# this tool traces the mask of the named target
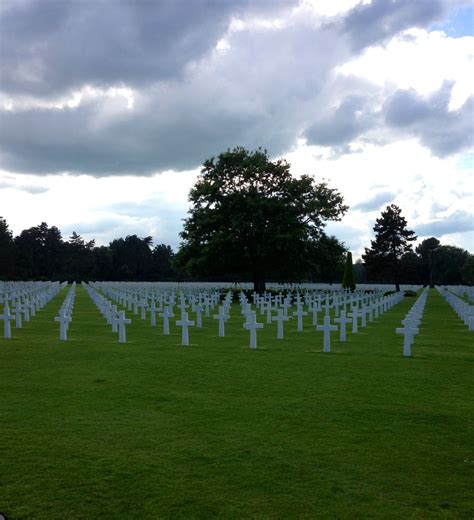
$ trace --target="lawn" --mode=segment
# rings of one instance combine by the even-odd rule
[[[63,291],[21,329],[12,328],[12,340],[0,339],[0,511],[10,519],[58,519],[295,518],[474,519],[474,338],[435,289],[430,291],[421,328],[412,349],[413,358],[402,358],[402,337],[393,332],[415,300],[409,297],[360,332],[341,344],[334,333],[331,354],[322,353],[322,334],[305,322],[305,332],[297,333],[295,320],[285,325],[285,340],[276,340],[276,324],[266,326],[258,335],[258,350],[250,351],[248,333],[235,306],[224,338],[217,338],[217,321],[205,318],[203,330],[190,329],[190,347],[180,346],[181,332],[173,323],[170,337],[161,336],[161,319],[156,328],[127,312],[134,322],[127,329],[127,344],[120,344],[83,289],[78,287],[68,342],[59,342],[58,325],[52,321],[67,291]]]

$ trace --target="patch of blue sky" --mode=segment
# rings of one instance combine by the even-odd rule
[[[474,152],[471,152],[461,155],[456,165],[458,169],[474,169]]]
[[[457,38],[465,36],[474,36],[474,4],[472,3],[469,5],[463,6],[451,12],[450,16],[442,23],[435,24],[429,29],[434,30],[441,30],[447,34],[448,36]]]

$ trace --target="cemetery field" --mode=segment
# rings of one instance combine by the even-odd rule
[[[181,332],[172,319],[170,336],[162,336],[160,317],[156,328],[127,311],[133,323],[127,327],[127,342],[121,345],[83,288],[78,286],[68,341],[59,341],[59,325],[53,321],[66,293],[64,289],[21,329],[12,329],[12,339],[0,339],[0,512],[10,519],[84,519],[231,518],[282,519],[295,518],[474,519],[474,337],[438,292],[430,290],[412,358],[402,357],[403,338],[394,332],[415,300],[409,297],[355,335],[348,330],[346,343],[338,342],[338,333],[332,333],[331,353],[323,353],[323,332],[316,332],[307,316],[303,332],[297,332],[295,319],[285,324],[285,340],[276,340],[276,323],[258,331],[258,349],[251,350],[238,305],[234,304],[224,339],[217,336],[217,321],[203,317],[203,329],[189,328],[190,346],[181,346]]]

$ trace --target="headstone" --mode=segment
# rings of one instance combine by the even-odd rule
[[[117,321],[119,336],[119,343],[125,343],[126,341],[126,332],[125,325],[127,325],[131,323],[131,319],[127,319],[125,315],[125,311],[122,310],[118,312],[118,317]]]
[[[180,320],[176,321],[176,325],[181,327],[182,329],[182,345],[186,346],[189,345],[189,327],[194,326],[195,322],[188,319],[188,315],[186,311],[183,311]]]
[[[66,310],[62,308],[61,308],[59,312],[59,316],[55,317],[53,321],[59,322],[60,326],[60,340],[63,340],[61,341],[67,340],[67,335],[68,325],[71,321],[71,317],[68,315]]]
[[[303,317],[307,315],[308,313],[304,311],[303,311],[301,303],[297,303],[297,311],[293,312],[293,316],[297,317],[297,331],[302,333],[303,329]]]
[[[212,316],[219,321],[219,337],[224,337],[225,335],[225,322],[229,319],[229,315],[228,315],[225,307],[224,305],[219,307],[219,314]]]
[[[255,312],[251,311],[247,316],[247,320],[243,325],[245,329],[250,331],[250,349],[257,349],[257,330],[263,328],[263,324],[256,321],[256,316]]]
[[[11,314],[8,305],[4,305],[3,313],[4,314],[0,315],[0,320],[4,320],[4,338],[9,339],[11,338],[11,326],[10,321],[15,319],[15,316]]]
[[[319,325],[316,327],[318,331],[323,331],[324,335],[324,342],[323,351],[329,353],[330,351],[330,332],[333,331],[337,331],[337,326],[331,324],[330,319],[331,321],[331,319],[329,315],[325,315],[324,319],[324,323],[323,325]]]
[[[163,335],[168,335],[170,334],[169,329],[169,318],[170,318],[174,317],[174,313],[171,311],[169,306],[166,306],[161,314],[159,312],[159,316],[163,318]]]
[[[289,317],[285,315],[284,310],[282,309],[278,309],[278,313],[277,316],[272,316],[272,321],[276,321],[278,325],[277,328],[277,339],[283,339],[284,337],[284,333],[283,322],[289,320]]]
[[[350,323],[353,321],[352,320],[346,317],[346,312],[347,311],[343,310],[340,312],[340,316],[339,318],[335,318],[334,321],[335,322],[340,324],[340,337],[339,339],[341,342],[346,341],[346,324]]]
[[[411,344],[413,343],[414,337],[419,331],[419,329],[411,327],[405,324],[404,327],[395,329],[397,334],[403,334],[404,336],[403,357],[411,357]]]

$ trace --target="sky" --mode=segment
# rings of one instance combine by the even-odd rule
[[[474,252],[474,91],[473,70],[474,44],[474,3],[464,0],[4,0],[0,4],[0,212],[15,235],[44,221],[59,228],[65,240],[74,232],[101,245],[133,233],[178,248],[183,221],[189,209],[188,195],[205,160],[235,146],[266,149],[271,159],[286,158],[295,177],[306,173],[340,191],[350,208],[341,221],[328,223],[325,231],[343,241],[357,259],[371,243],[375,221],[388,204],[397,204],[420,241],[431,236]]]

